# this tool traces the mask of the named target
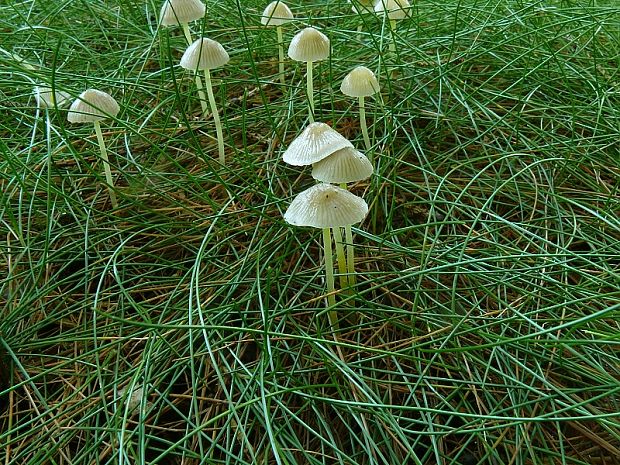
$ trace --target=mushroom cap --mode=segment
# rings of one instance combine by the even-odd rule
[[[190,70],[200,70],[211,69],[223,66],[230,60],[229,55],[220,43],[211,39],[205,38],[201,38],[192,43],[186,50],[181,58],[180,65],[184,68]]]
[[[295,226],[309,226],[317,228],[339,227],[352,225],[363,220],[368,212],[368,205],[363,199],[339,187],[329,184],[319,183],[300,193],[295,197],[284,215],[285,221]]]
[[[72,123],[89,123],[102,120],[111,117],[115,117],[118,113],[120,109],[119,105],[113,97],[105,92],[93,89],[88,89],[80,94],[80,96],[71,104],[67,117],[68,121]]]
[[[313,164],[312,173],[312,177],[319,181],[327,183],[337,183],[335,184],[354,182],[366,179],[370,177],[374,170],[373,166],[366,156],[352,147],[346,147],[335,152],[317,163]]]
[[[206,8],[204,4],[199,0],[165,0],[160,11],[160,24],[164,26],[173,26],[188,23],[199,19],[205,16]]]
[[[390,20],[401,20],[411,15],[410,10],[411,6],[408,0],[378,0],[374,7],[375,13],[380,14],[386,14]]]
[[[351,71],[343,80],[340,88],[341,92],[348,96],[357,97],[363,97],[370,96],[378,92],[380,88],[379,83],[375,75],[371,70],[364,66],[358,66]]]
[[[276,0],[267,5],[263,12],[261,19],[261,24],[267,26],[280,26],[293,20],[293,15],[289,7],[284,2]]]
[[[373,12],[374,6],[378,0],[348,0],[348,3],[352,4],[352,11],[356,13],[369,13]]]
[[[66,92],[52,89],[51,87],[43,86],[36,86],[34,90],[35,99],[39,108],[52,108],[56,105],[57,106],[61,106],[69,100],[70,96],[71,95]]]
[[[300,135],[292,141],[288,148],[283,155],[283,161],[294,166],[304,166],[316,163],[337,151],[346,147],[353,147],[352,143],[336,131],[326,124],[321,122],[315,122],[308,125]]]
[[[296,34],[291,41],[288,50],[288,56],[295,61],[310,62],[319,61],[328,58],[330,51],[330,42],[327,36],[312,27],[307,27]]]

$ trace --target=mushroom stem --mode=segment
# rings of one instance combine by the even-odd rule
[[[347,275],[347,266],[340,228],[341,227],[333,227],[332,230],[333,232],[336,251],[338,266],[340,285],[341,289],[347,289],[349,286]]]
[[[313,94],[313,62],[307,61],[307,96],[309,103],[309,117],[310,123],[314,123],[314,116],[315,110]]]
[[[225,160],[224,143],[222,127],[215,99],[212,88],[210,73],[209,69],[205,69],[204,72],[205,77],[205,81],[209,102],[211,109],[216,129],[218,144],[218,148],[219,160],[222,165],[225,165]]]
[[[203,88],[202,82],[199,75],[197,73],[195,76],[195,81],[203,115],[207,113],[208,108],[207,107],[207,101],[204,93]],[[188,23],[183,23],[182,28],[188,45],[191,45],[193,43]]]
[[[280,81],[283,86],[285,85],[284,66],[284,56],[283,39],[282,26],[277,26],[276,28],[278,44],[279,61],[278,66],[279,64],[279,75]]]
[[[332,248],[330,228],[323,228],[323,237],[325,261],[327,293],[327,297],[328,307],[333,307],[336,305],[334,281]],[[332,326],[334,323],[332,320]]]
[[[104,171],[108,190],[113,208],[117,208],[118,205],[115,193],[113,190],[114,185],[111,173],[108,156],[103,137],[99,121],[94,121],[94,126],[100,150],[101,157],[103,161],[104,167]]]
[[[390,19],[390,23],[391,39],[388,46],[389,50],[392,54],[394,54],[396,50],[395,43],[396,37],[395,33],[396,29],[396,20],[394,19]]]
[[[368,158],[372,162],[371,148],[371,144],[368,132],[365,113],[365,105],[364,96],[359,96],[359,103],[360,123],[364,142],[366,147]]]

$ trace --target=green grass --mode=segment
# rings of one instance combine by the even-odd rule
[[[0,454],[4,464],[404,464],[581,465],[618,463],[620,452],[620,145],[620,9],[615,1],[508,1],[417,2],[411,19],[398,23],[396,56],[387,55],[388,27],[372,16],[356,17],[345,2],[288,2],[299,21],[284,29],[286,42],[305,24],[321,28],[332,39],[333,57],[315,68],[316,116],[363,148],[355,101],[339,93],[340,79],[361,63],[381,75],[382,97],[367,99],[367,115],[378,167],[373,178],[352,188],[372,206],[368,219],[354,228],[359,271],[355,298],[339,297],[340,337],[334,342],[325,305],[320,231],[290,227],[281,217],[294,195],[313,184],[309,170],[284,165],[280,155],[307,122],[304,67],[288,62],[285,92],[277,85],[276,32],[259,27],[259,15],[267,2],[208,2],[208,19],[192,25],[195,38],[201,30],[229,50],[230,64],[212,72],[227,148],[227,167],[218,165],[214,121],[202,118],[192,78],[177,65],[185,46],[180,29],[157,29],[160,1],[5,1],[0,7]],[[122,104],[118,118],[103,123],[120,208],[112,211],[93,128],[66,123],[66,108],[49,110],[50,130],[31,93],[37,84],[51,85],[76,96],[90,86],[110,93]],[[136,387],[146,394],[133,411],[126,400]]]

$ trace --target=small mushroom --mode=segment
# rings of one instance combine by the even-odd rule
[[[326,183],[343,184],[360,181],[369,178],[374,171],[373,166],[365,155],[351,147],[346,147],[333,153],[327,157],[312,165],[312,177],[318,181]]]
[[[196,72],[200,70],[204,71],[206,89],[217,132],[219,162],[225,165],[225,158],[223,134],[222,127],[211,83],[210,70],[225,65],[229,60],[229,55],[219,42],[206,38],[202,38],[197,40],[188,47],[181,59],[180,64],[183,68]]]
[[[285,85],[284,68],[284,53],[283,42],[282,25],[293,20],[293,15],[289,7],[283,1],[276,0],[267,5],[261,17],[261,24],[267,27],[275,26],[277,34],[279,59],[279,73],[281,84]]]
[[[308,27],[296,34],[293,38],[288,49],[288,54],[291,59],[307,63],[307,95],[309,103],[310,113],[310,121],[314,122],[314,115],[313,80],[313,63],[328,58],[330,53],[330,42],[327,36],[312,27]]]
[[[110,117],[115,117],[121,109],[118,104],[112,96],[105,92],[93,89],[87,89],[72,103],[67,116],[68,121],[72,123],[93,123],[95,130],[104,166],[104,170],[108,189],[113,209],[118,206],[117,200],[113,188],[114,185],[111,173],[108,156],[100,126],[100,121]]]
[[[283,161],[294,166],[304,166],[316,163],[337,151],[346,147],[353,147],[352,143],[336,131],[326,124],[321,122],[315,122],[308,125],[297,138],[293,140],[283,155]]]
[[[283,218],[290,224],[298,226],[309,226],[322,229],[324,246],[326,274],[326,280],[328,295],[328,305],[333,307],[336,303],[334,292],[335,292],[333,268],[332,244],[330,232],[330,228],[337,228],[358,223],[364,219],[368,212],[368,206],[363,199],[339,187],[329,184],[321,183],[313,186],[297,195],[285,213]]]
[[[343,94],[354,97],[358,97],[359,101],[360,123],[363,137],[367,151],[370,153],[371,149],[371,144],[366,123],[364,98],[373,95],[379,91],[379,83],[373,72],[365,66],[358,66],[351,71],[342,81],[340,89]]]
[[[390,28],[392,35],[392,39],[389,44],[389,51],[393,53],[395,52],[395,39],[396,21],[404,19],[411,15],[410,11],[411,7],[409,0],[378,0],[374,7],[375,13],[389,19]]]
[[[47,109],[52,108],[56,106],[60,106],[64,104],[70,99],[70,95],[66,92],[56,90],[50,87],[44,86],[36,86],[34,90],[35,99],[39,108]]]
[[[206,12],[206,6],[199,0],[164,0],[160,13],[160,24],[163,26],[181,26],[188,45],[192,44],[193,41],[189,27],[189,22],[195,21],[204,17]],[[195,81],[200,99],[200,103],[203,114],[207,113],[207,101],[204,95],[202,81],[199,75],[195,75]]]

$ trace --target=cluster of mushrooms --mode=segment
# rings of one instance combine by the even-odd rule
[[[347,191],[347,184],[367,179],[373,172],[372,161],[354,148],[352,143],[326,124],[314,121],[315,111],[313,92],[313,63],[329,58],[331,41],[323,33],[312,27],[305,27],[293,37],[288,48],[288,56],[293,60],[306,63],[306,89],[310,123],[283,154],[284,161],[295,166],[312,165],[312,175],[319,183],[297,195],[283,217],[292,225],[317,227],[323,229],[328,306],[336,305],[335,297],[332,249],[332,233],[334,240],[341,286],[348,291],[355,284],[353,240],[350,226],[363,220],[369,208],[363,199]],[[225,165],[225,150],[222,127],[212,88],[210,70],[223,66],[229,61],[229,55],[220,43],[205,37],[192,40],[189,23],[205,17],[206,8],[201,0],[165,0],[160,11],[160,25],[165,26],[180,26],[188,45],[180,61],[180,66],[193,73],[203,115],[207,116],[210,108],[217,134],[219,162]],[[93,123],[104,168],[106,182],[113,209],[118,206],[109,162],[100,123],[103,119],[116,117],[121,108],[112,96],[100,90],[88,89],[80,94],[68,110],[68,121],[72,123]],[[360,124],[365,147],[370,157],[372,146],[366,123],[364,98],[379,93],[379,83],[372,70],[359,65],[345,77],[340,88],[344,94],[358,99]],[[278,47],[278,75],[281,83],[285,84],[283,26],[293,20],[293,14],[284,2],[277,0],[266,6],[260,21],[265,27],[276,27]],[[395,31],[395,20],[407,17],[410,6],[408,0],[349,0],[355,12],[361,14],[374,12],[389,20],[391,31]],[[35,94],[38,106],[46,110],[63,104],[70,98],[69,94],[47,87],[36,87]],[[343,241],[341,228],[345,228]],[[204,77],[204,85],[201,78],[201,71]]]

